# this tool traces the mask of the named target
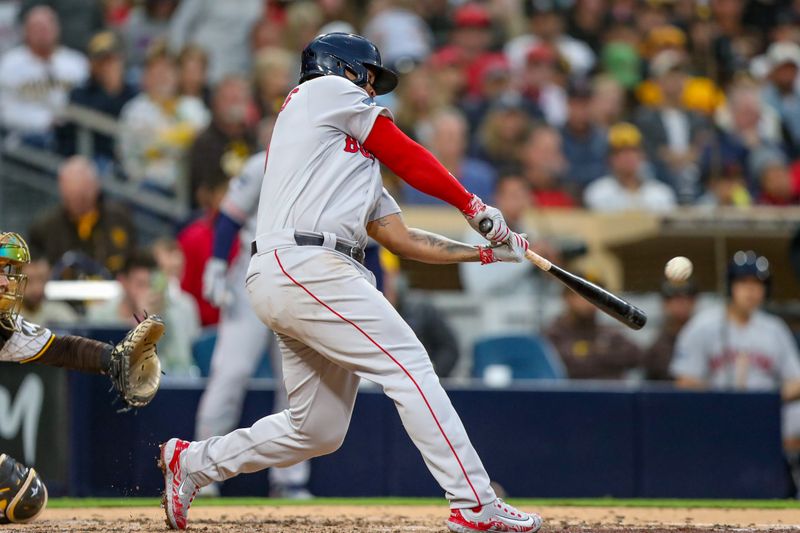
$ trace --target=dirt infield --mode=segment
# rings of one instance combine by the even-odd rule
[[[262,506],[230,507],[198,507],[192,510],[190,531],[207,533],[214,532],[237,533],[249,532],[292,533],[308,532],[319,533],[445,533],[446,506],[307,506],[275,507]],[[800,509],[697,509],[548,507],[536,510],[545,517],[544,532],[574,533],[593,532],[715,532],[783,531],[796,530],[800,527]],[[166,531],[162,512],[159,508],[115,508],[49,509],[34,524],[0,527],[0,532],[52,533],[71,532],[113,532],[117,533]]]

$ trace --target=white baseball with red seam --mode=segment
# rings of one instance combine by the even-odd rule
[[[665,270],[665,275],[669,281],[677,282],[686,281],[691,275],[693,271],[693,264],[687,257],[679,256],[671,259],[666,263]]]

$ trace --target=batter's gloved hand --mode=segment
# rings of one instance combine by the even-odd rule
[[[227,284],[227,279],[226,275],[228,266],[225,260],[215,257],[211,257],[207,261],[204,269],[202,283],[202,293],[205,300],[215,307],[220,308],[229,302],[231,297]]]
[[[151,315],[144,318],[133,330],[129,331],[125,338],[112,349],[109,374],[113,387],[126,405],[125,410],[147,406],[153,398],[159,389],[161,377],[161,366],[157,352],[157,343],[165,332],[165,325],[162,319],[157,315]]]
[[[484,204],[482,200],[474,194],[468,208],[462,212],[472,228],[488,240],[494,243],[503,243],[508,241],[512,233],[510,229],[506,223],[502,214],[497,208]],[[479,228],[480,222],[486,219],[492,220],[492,229],[484,235]]]
[[[487,264],[497,262],[511,262],[518,263],[525,260],[527,250],[529,249],[529,243],[526,234],[518,234],[512,231],[507,243],[493,244],[489,246],[478,246],[481,264]]]

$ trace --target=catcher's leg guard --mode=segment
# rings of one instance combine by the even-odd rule
[[[0,454],[0,524],[7,523],[24,523],[34,520],[46,507],[48,496],[46,487],[35,469],[26,467],[5,454]]]

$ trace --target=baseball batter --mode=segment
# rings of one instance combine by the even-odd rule
[[[158,390],[161,373],[155,345],[164,333],[164,323],[155,315],[146,318],[116,346],[76,336],[57,337],[48,329],[26,321],[19,313],[27,280],[21,269],[30,259],[30,252],[23,238],[18,233],[0,232],[0,362],[37,363],[90,373],[108,375],[114,387],[127,407],[141,407],[148,404]],[[26,467],[5,454],[0,454],[0,523],[21,523],[34,520],[47,504],[47,489],[35,469]]]
[[[468,192],[431,154],[405,136],[393,123],[390,111],[374,104],[373,96],[394,90],[398,77],[382,66],[378,49],[363,37],[337,32],[316,37],[303,52],[300,84],[289,93],[278,117],[270,146],[246,287],[257,316],[276,333],[281,349],[289,408],[229,434],[192,443],[174,438],[161,445],[160,463],[165,479],[164,507],[170,527],[186,529],[189,507],[200,486],[273,466],[286,466],[337,450],[345,436],[361,378],[378,383],[395,404],[407,431],[450,502],[451,512],[447,525],[454,532],[497,531],[535,532],[541,527],[541,517],[516,510],[496,497],[487,474],[439,380],[422,345],[405,322],[374,285],[374,277],[361,263],[368,235],[398,256],[431,263],[521,261],[529,245],[524,237],[510,231],[499,211]],[[382,186],[379,160],[415,188],[458,207],[475,231],[483,219],[491,219],[490,246],[471,246],[404,225],[398,206]]]
[[[257,207],[264,174],[266,152],[261,152],[249,158],[240,175],[231,181],[215,224],[213,252],[204,269],[203,290],[205,299],[222,310],[216,343],[212,356],[209,380],[198,407],[195,438],[201,440],[227,433],[232,430],[240,419],[248,381],[253,374],[265,350],[269,344],[275,378],[279,386],[275,393],[274,410],[281,413],[287,406],[286,393],[283,386],[280,351],[272,333],[255,314],[248,300],[244,282],[250,258],[250,246],[255,236]],[[271,495],[292,498],[305,498],[311,496],[306,488],[310,472],[309,463],[304,461],[290,467],[270,469]],[[237,233],[242,247],[229,269],[227,257]]]

